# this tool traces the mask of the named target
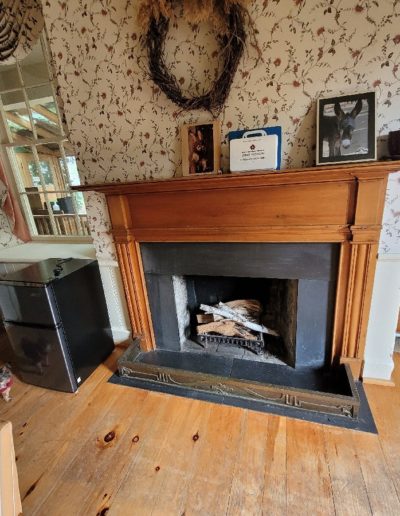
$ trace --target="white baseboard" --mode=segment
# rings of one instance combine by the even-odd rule
[[[125,328],[116,328],[112,327],[111,329],[113,338],[115,344],[119,344],[124,342],[130,339],[131,335],[131,332]]]
[[[379,380],[390,381],[394,366],[393,360],[389,360],[384,363],[379,363],[375,361],[365,361],[364,365],[363,374],[363,379],[368,382],[372,384],[372,380]]]
[[[366,342],[365,356],[364,357],[365,363],[362,377],[381,380],[390,380],[394,366],[393,359],[397,321],[400,302],[400,255],[383,255],[378,258],[377,266],[373,290],[371,307]]]
[[[99,261],[99,265],[110,321],[114,341],[116,344],[125,341],[129,338],[131,333],[125,300],[124,292],[117,262],[107,261],[108,262]]]

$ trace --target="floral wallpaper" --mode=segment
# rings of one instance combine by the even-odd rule
[[[0,45],[0,61],[5,64],[14,62],[14,57],[21,59],[30,53],[43,28],[44,22],[41,10],[41,5],[40,0],[4,0],[1,2],[2,18],[2,35]],[[19,39],[14,39],[17,35]]]
[[[24,242],[15,236],[12,231],[8,218],[6,214],[2,208],[6,199],[8,195],[8,191],[7,187],[4,182],[0,179],[0,249],[5,248],[12,247],[20,244]]]
[[[7,217],[5,213],[0,208],[0,249],[4,248],[13,247],[20,244],[25,243],[13,234]]]
[[[85,201],[88,213],[88,221],[91,235],[93,239],[93,243],[96,251],[96,256],[103,261],[115,261],[116,259],[115,249],[112,241],[111,230],[111,225],[105,200],[102,195],[94,192],[91,192],[85,195]]]
[[[384,148],[384,135],[400,127],[400,2],[389,0],[254,0],[249,3],[249,13],[256,29],[259,52],[250,39],[237,73],[227,103],[220,117],[223,131],[222,162],[224,168],[228,167],[228,149],[226,135],[229,130],[281,124],[283,131],[283,168],[313,165],[315,155],[315,110],[317,97],[373,90],[377,91],[377,129]],[[82,179],[87,183],[95,183],[169,177],[181,173],[180,128],[182,124],[207,121],[211,117],[205,112],[182,113],[147,77],[145,54],[140,42],[141,30],[136,19],[139,2],[103,0],[42,0],[46,26],[72,141],[75,147]],[[179,17],[171,24],[166,46],[167,60],[183,88],[189,91],[200,91],[212,81],[217,68],[215,38],[207,25],[190,26]],[[88,198],[88,209],[99,257],[115,258],[104,201],[97,195]],[[399,224],[398,194],[394,192],[399,182],[392,180],[388,199],[391,209],[386,210],[381,250],[387,253],[395,251]]]

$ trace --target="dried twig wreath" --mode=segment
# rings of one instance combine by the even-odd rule
[[[147,50],[149,74],[151,78],[167,96],[171,100],[184,110],[203,109],[207,110],[216,116],[220,113],[228,96],[236,71],[244,50],[246,38],[245,23],[248,14],[245,6],[246,0],[183,0],[184,16],[190,23],[198,23],[205,20],[211,20],[217,33],[217,38],[219,45],[219,55],[221,62],[221,71],[208,92],[198,96],[189,96],[184,94],[176,78],[168,69],[165,59],[165,42],[169,27],[169,23],[173,8],[179,0],[144,0],[139,11],[139,20],[142,26],[148,27],[144,39],[144,44]]]

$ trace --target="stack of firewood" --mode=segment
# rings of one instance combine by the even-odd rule
[[[236,300],[225,303],[221,302],[213,306],[201,304],[200,309],[203,313],[197,315],[197,334],[199,335],[212,333],[230,337],[237,337],[249,340],[258,340],[260,332],[275,336],[279,336],[276,332],[266,327],[260,322],[262,313],[262,306],[260,302],[256,300]]]

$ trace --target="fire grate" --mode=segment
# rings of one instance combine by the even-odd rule
[[[208,333],[197,335],[196,340],[207,349],[208,346],[212,344],[232,345],[244,348],[258,355],[264,354],[265,346],[263,336],[261,332],[257,334],[257,340],[246,339],[238,337],[233,337],[220,335],[216,334]]]

